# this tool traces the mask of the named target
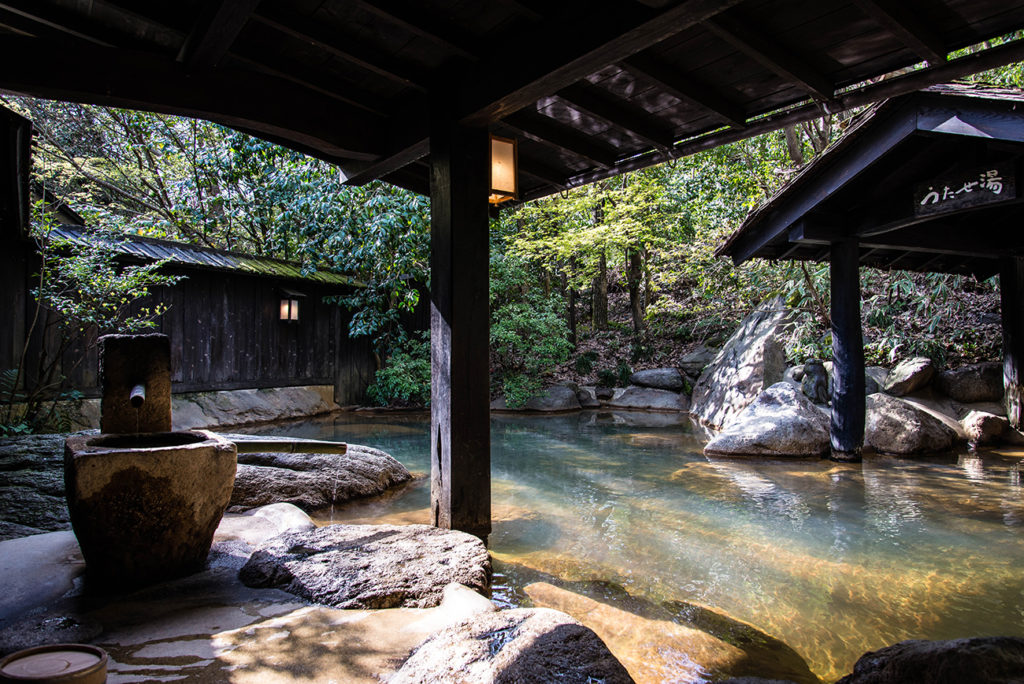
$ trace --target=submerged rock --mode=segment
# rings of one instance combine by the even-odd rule
[[[944,641],[908,640],[865,654],[857,661],[851,674],[839,680],[838,684],[901,684],[907,682],[922,684],[1016,684],[1024,680],[1024,639],[1013,637],[978,637]]]
[[[866,419],[865,442],[879,452],[902,455],[944,451],[951,448],[957,436],[956,432],[941,421],[910,402],[882,393],[876,393],[866,397]]]
[[[694,388],[691,411],[703,424],[718,429],[727,425],[741,411],[754,400],[762,390],[782,380],[786,367],[784,350],[781,337],[792,320],[792,312],[786,308],[780,297],[764,304],[744,319],[739,328],[700,376]]]
[[[1003,376],[1003,363],[990,362],[970,365],[955,369],[944,371],[938,374],[935,382],[937,389],[956,401],[966,403],[983,402],[987,401],[996,402],[1001,401],[1004,393]]]
[[[388,680],[390,684],[406,684],[434,682],[486,682],[496,684],[512,684],[531,682],[547,682],[625,684],[634,681],[595,633],[564,613],[544,608],[521,608],[482,614],[439,632],[422,643],[400,669]]]
[[[606,403],[607,408],[621,408],[677,411],[686,412],[691,408],[688,396],[667,390],[635,386],[631,386],[621,390],[616,390],[611,398]]]
[[[347,454],[311,454],[271,453],[239,454],[235,483],[230,505],[233,511],[281,502],[293,504],[308,512],[358,498],[378,495],[391,487],[410,480],[412,475],[402,464],[383,451],[360,445],[349,444]]]
[[[890,371],[886,378],[883,388],[884,392],[890,395],[898,397],[912,393],[926,386],[931,381],[935,374],[935,368],[931,359],[924,357],[916,357],[902,361]]]
[[[778,382],[764,391],[748,406],[720,433],[712,438],[704,448],[705,454],[732,456],[819,456],[827,452],[830,442],[828,419],[800,389],[788,382]]]
[[[485,595],[489,590],[491,574],[490,558],[482,541],[469,534],[422,525],[332,525],[305,532],[285,534],[271,539],[259,546],[239,573],[239,577],[246,586],[278,588],[314,602],[341,608],[433,607],[439,604],[446,584],[457,582]]]
[[[490,410],[516,410],[546,412],[555,412],[577,410],[581,408],[576,389],[565,385],[555,385],[542,390],[536,395],[532,397],[521,407],[514,409],[509,408],[504,395],[490,403]]]
[[[657,368],[634,372],[629,378],[630,384],[644,387],[653,388],[679,392],[683,390],[685,383],[684,376],[675,368]]]

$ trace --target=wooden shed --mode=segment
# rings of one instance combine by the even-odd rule
[[[1004,348],[1005,405],[1012,426],[1021,428],[1022,368],[1024,358],[1024,233],[1018,227],[1024,217],[1021,177],[1024,172],[1024,94],[1017,90],[973,85],[938,85],[873,106],[861,115],[843,137],[764,204],[757,208],[718,251],[738,264],[750,259],[830,261],[831,309],[835,378],[832,402],[832,448],[836,458],[857,458],[863,442],[865,405],[864,358],[860,312],[859,266],[972,275],[980,279],[1000,275]]]

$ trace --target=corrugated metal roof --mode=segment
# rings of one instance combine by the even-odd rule
[[[176,265],[244,273],[269,277],[317,282],[325,284],[364,287],[363,283],[343,274],[322,269],[304,273],[300,263],[233,252],[150,238],[106,233],[85,227],[64,225],[53,228],[53,236],[76,242],[83,242],[93,239],[98,235],[111,237],[110,244],[121,254],[146,261],[152,261],[165,259]]]

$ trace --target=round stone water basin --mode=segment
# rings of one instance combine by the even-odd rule
[[[65,447],[65,488],[72,525],[85,559],[89,584],[117,588],[138,586],[197,572],[204,568],[214,533],[230,500],[236,468],[236,446],[231,442],[206,431],[179,432],[68,437]]]

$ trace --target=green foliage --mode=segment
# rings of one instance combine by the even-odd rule
[[[429,405],[431,389],[431,370],[429,333],[423,332],[416,338],[408,338],[401,343],[388,360],[384,368],[377,371],[373,382],[367,390],[368,397],[373,404],[380,406],[424,406]]]
[[[99,232],[80,240],[70,240],[53,234],[52,218],[44,213],[41,204],[34,207],[32,231],[40,256],[40,270],[36,276],[36,287],[31,290],[36,305],[17,368],[5,370],[0,378],[0,431],[35,431],[43,428],[60,429],[68,422],[60,408],[61,402],[75,402],[82,397],[79,391],[65,386],[66,377],[81,363],[98,335],[109,333],[133,333],[152,327],[154,319],[165,312],[165,307],[141,305],[152,287],[173,285],[180,278],[159,273],[164,262],[127,266],[117,263],[117,236]],[[46,339],[56,341],[52,354],[28,355],[29,340],[37,329]],[[80,352],[76,358],[69,358],[72,348]],[[32,385],[26,382],[31,375]]]
[[[576,356],[574,363],[574,367],[577,373],[583,376],[589,375],[593,370],[594,363],[598,357],[597,353],[593,351],[588,351]]]
[[[608,369],[600,369],[597,374],[598,378],[597,383],[598,387],[615,387],[618,383],[618,376],[616,371]]]
[[[633,371],[629,364],[623,361],[619,361],[616,368],[616,378],[619,386],[624,387],[629,385],[630,377],[632,375]]]
[[[544,294],[542,289],[532,284],[534,276],[523,259],[498,252],[492,253],[491,264],[490,305],[491,315],[490,337],[492,390],[503,392],[508,406],[512,408],[521,406],[541,389],[545,377],[559,364],[567,360],[572,349],[568,339],[568,329],[562,317],[563,304],[557,296]]]

